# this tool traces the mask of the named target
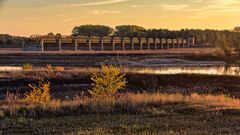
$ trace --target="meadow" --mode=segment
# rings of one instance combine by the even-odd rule
[[[239,132],[240,112],[240,100],[227,97],[223,95],[216,96],[210,95],[200,95],[195,93],[187,96],[179,94],[146,93],[145,93],[126,93],[120,94],[113,98],[104,97],[104,98],[75,97],[74,99],[70,100],[52,101],[46,104],[35,104],[24,102],[11,101],[1,101],[1,124],[0,129],[3,134],[172,134],[176,135],[181,134],[236,134]]]
[[[240,129],[238,124],[240,121],[240,100],[236,97],[238,93],[234,93],[234,89],[237,90],[238,86],[234,85],[239,79],[239,77],[231,76],[189,75],[162,75],[140,74],[125,74],[127,82],[126,87],[115,94],[108,95],[92,96],[89,92],[92,86],[91,81],[92,74],[100,72],[94,71],[90,68],[86,71],[73,72],[65,71],[63,67],[53,67],[49,64],[44,71],[34,71],[32,65],[24,64],[23,71],[9,72],[5,72],[3,76],[11,78],[10,80],[1,80],[1,84],[6,86],[1,88],[3,97],[0,103],[0,133],[3,134],[164,134],[171,134],[175,135],[184,134],[237,134]],[[48,96],[34,100],[26,100],[26,94],[31,91],[38,90],[37,83],[40,80],[47,80],[51,83],[42,87],[41,90],[47,90]],[[89,84],[85,87],[69,87],[75,92],[62,92],[68,90],[61,87],[73,85],[78,83]],[[22,89],[9,91],[2,91],[7,88],[12,88],[15,84],[15,88],[19,88],[23,85]],[[111,86],[113,80],[107,85]],[[60,83],[65,84],[56,87]],[[59,93],[64,94],[59,97]]]

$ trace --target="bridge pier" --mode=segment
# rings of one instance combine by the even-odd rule
[[[147,43],[148,49],[149,51],[150,49],[150,42]]]
[[[140,50],[143,50],[143,43],[141,39],[140,40]]]
[[[113,51],[115,51],[115,42],[113,38],[112,41]]]
[[[157,44],[154,39],[154,45],[156,51],[157,49]]]
[[[103,45],[103,39],[101,37],[100,41],[101,47],[101,51],[103,51],[104,50]]]
[[[132,38],[131,43],[132,50],[134,50],[134,43]]]
[[[44,40],[42,38],[40,42],[41,50],[43,53],[44,51]]]
[[[62,50],[62,46],[61,39],[58,40],[59,49],[60,53]]]
[[[175,48],[175,41],[176,40],[172,39],[173,49]]]
[[[75,47],[75,51],[78,51],[78,45],[77,40],[74,41]]]
[[[124,52],[125,50],[125,42],[123,38],[122,40],[122,48]]]
[[[92,51],[91,44],[91,40],[89,40],[88,43],[89,51]]]

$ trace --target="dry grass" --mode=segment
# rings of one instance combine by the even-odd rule
[[[221,95],[216,96],[214,95],[201,95],[194,93],[190,95],[173,94],[151,93],[136,93],[138,94],[130,93],[122,93],[124,94],[119,94],[115,97],[110,97],[92,98],[84,96],[78,96],[71,100],[63,100],[61,101],[57,100],[53,100],[47,103],[41,103],[43,104],[20,101],[4,101],[0,102],[1,106],[0,111],[10,115],[19,115],[18,112],[22,113],[24,109],[27,111],[23,114],[27,116],[29,112],[31,114],[38,114],[47,115],[50,111],[50,114],[56,114],[60,115],[63,114],[70,115],[76,113],[115,113],[124,112],[129,113],[127,112],[136,113],[145,110],[150,107],[160,107],[164,105],[171,104],[182,104],[197,105],[201,105],[211,107],[223,108],[240,109],[240,100],[228,97]]]
[[[200,95],[195,93],[190,95],[153,93],[123,93],[118,95],[115,97],[110,97],[92,98],[81,95],[76,97],[72,100],[54,101],[53,100],[46,104],[26,102],[15,100],[4,101],[0,102],[0,131],[3,131],[3,134],[65,134],[125,134],[170,134],[174,135],[185,134],[235,134],[239,133],[240,111],[240,100],[227,97],[223,95],[216,96],[212,95]]]
[[[55,71],[62,72],[66,69],[63,67],[57,66],[59,67],[55,67]]]
[[[25,97],[24,99],[25,101],[42,103],[46,103],[50,101],[51,101],[50,88],[50,82],[41,82],[41,80],[38,84],[38,85],[33,84],[29,84],[29,87],[32,89],[31,92],[27,93],[25,93]]]
[[[77,76],[81,76],[86,74],[82,72],[70,71],[64,71],[64,68],[59,67],[55,67],[55,68],[56,69],[51,72],[45,70],[33,71],[25,71],[9,72],[4,74],[3,77],[10,77],[14,79],[33,79],[40,80],[53,79],[51,78],[57,79],[61,78],[62,79],[71,79]]]
[[[24,64],[22,65],[22,69],[25,71],[33,70],[33,65],[29,63]]]

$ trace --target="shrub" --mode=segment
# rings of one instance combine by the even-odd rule
[[[230,37],[225,34],[221,35],[218,35],[218,38],[216,42],[217,43],[219,48],[221,49],[225,56],[231,56],[233,54],[234,50],[234,46],[232,46],[236,43],[234,43],[234,39],[231,38],[233,37]]]
[[[39,85],[31,84],[29,84],[29,87],[32,89],[30,93],[25,94],[24,102],[25,101],[33,102],[42,103],[49,102],[51,100],[50,89],[50,82],[47,82],[41,81],[37,84]]]
[[[53,72],[53,66],[50,64],[48,64],[47,67],[47,69],[49,73]]]
[[[31,70],[33,69],[33,65],[28,63],[25,64],[24,65],[23,63],[22,68],[24,71]]]
[[[93,96],[111,96],[115,94],[118,90],[123,88],[125,87],[127,82],[125,76],[125,74],[121,74],[121,73],[120,69],[111,65],[109,66],[102,65],[101,70],[100,72],[94,72],[91,76],[91,80],[94,82],[90,85],[92,86],[92,90],[89,90],[89,93]]]

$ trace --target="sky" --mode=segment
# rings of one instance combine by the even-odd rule
[[[165,28],[173,30],[178,30],[184,28],[196,28],[203,29],[207,28],[212,29],[231,29],[236,26],[240,26],[240,0],[0,0],[0,33],[8,33],[13,35],[28,36],[35,34],[45,34],[50,32],[57,33],[61,33],[64,35],[70,35],[73,27],[85,24],[101,24],[113,27],[123,24],[133,24],[142,26],[146,28]]]

